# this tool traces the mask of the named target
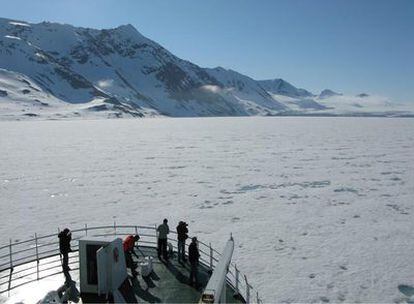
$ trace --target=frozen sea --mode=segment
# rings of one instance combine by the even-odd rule
[[[154,225],[167,216],[173,229],[179,220],[189,221],[190,232],[220,250],[232,231],[236,244],[234,260],[267,302],[404,302],[407,298],[397,290],[400,284],[414,286],[414,119],[358,118],[250,118],[149,119],[135,120],[43,121],[0,122],[0,184],[1,244],[7,244],[9,236],[14,240],[28,238],[36,232],[42,234],[56,231],[57,227],[116,223]]]

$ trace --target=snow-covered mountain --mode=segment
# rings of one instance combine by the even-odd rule
[[[292,97],[313,97],[314,95],[310,92],[304,89],[294,87],[293,85],[282,79],[275,79],[271,80],[264,80],[258,81],[261,86],[266,90],[271,93],[274,94],[282,95]]]
[[[219,94],[227,100],[231,100],[240,106],[250,115],[254,115],[273,114],[287,110],[288,108],[276,99],[260,85],[260,82],[232,70],[227,70],[220,67],[212,69],[204,69],[208,75],[217,80],[219,85],[213,86],[209,86],[206,88]]]
[[[340,96],[344,95],[342,93],[338,93],[333,91],[329,89],[325,89],[322,91],[321,92],[318,97],[320,99],[324,99],[335,96]]]
[[[306,113],[310,111],[316,111],[323,110],[326,108],[318,103],[312,98],[316,96],[304,89],[297,88],[283,79],[276,79],[272,80],[262,80],[257,82],[271,95],[274,100],[277,100],[283,104],[284,104],[287,109],[287,113],[293,111],[296,113],[301,112]]]
[[[330,98],[314,95],[306,90],[297,88],[282,79],[258,81],[234,71],[221,68],[203,68],[175,56],[158,44],[142,35],[132,25],[125,25],[112,29],[99,30],[46,22],[35,24],[0,18],[0,118],[13,119],[32,117],[53,118],[91,117],[194,116],[230,116],[312,114],[322,112],[337,114],[332,111],[333,105],[326,104]]]
[[[0,117],[4,119],[16,119],[34,117],[63,118],[90,117],[94,118],[99,117],[119,117],[121,113],[127,114],[133,117],[141,117],[144,115],[128,104],[122,104],[115,99],[102,96],[92,97],[87,103],[71,103],[63,101],[44,89],[30,78],[23,74],[2,69],[0,69]]]

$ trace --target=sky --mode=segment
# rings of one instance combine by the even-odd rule
[[[112,28],[124,24],[132,24],[140,33],[157,42],[179,57],[193,62],[204,67],[222,67],[235,70],[256,79],[282,78],[297,86],[317,93],[326,88],[348,94],[357,94],[362,92],[389,97],[397,102],[414,102],[414,0],[202,0],[73,0],[69,1],[55,0],[0,0],[0,17],[36,22],[48,21],[72,24],[76,26],[99,28]]]

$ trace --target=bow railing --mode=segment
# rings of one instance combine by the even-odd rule
[[[15,241],[9,240],[9,244],[0,247],[0,294],[9,293],[19,287],[39,280],[58,275],[62,273],[61,258],[59,251],[58,229],[56,233],[45,235],[37,235],[36,233],[29,239],[21,241]],[[156,226],[118,225],[115,221],[113,225],[88,227],[86,224],[81,228],[71,230],[72,234],[72,251],[69,255],[69,266],[74,271],[78,270],[79,263],[78,244],[76,241],[85,236],[115,236],[124,237],[130,234],[140,234],[140,239],[138,245],[140,246],[157,247],[157,235]],[[227,282],[232,288],[237,296],[241,298],[247,303],[263,303],[258,293],[247,280],[247,276],[242,274],[235,264],[231,262],[226,278]],[[205,267],[213,271],[220,258],[221,254],[210,245],[198,240],[200,256],[200,263]],[[175,251],[177,251],[177,237],[169,237],[168,240],[173,246]],[[170,235],[176,236],[176,232],[171,231]]]

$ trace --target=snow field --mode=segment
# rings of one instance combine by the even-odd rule
[[[28,238],[35,233],[49,233],[59,227],[117,223],[154,225],[167,217],[173,230],[180,219],[188,221],[190,232],[220,251],[232,231],[236,243],[234,260],[267,302],[403,302],[408,298],[397,289],[400,284],[414,286],[413,240],[414,220],[414,119],[358,118],[252,118],[245,118],[49,121],[0,122],[0,203],[2,244],[7,243],[9,237],[15,240]]]

